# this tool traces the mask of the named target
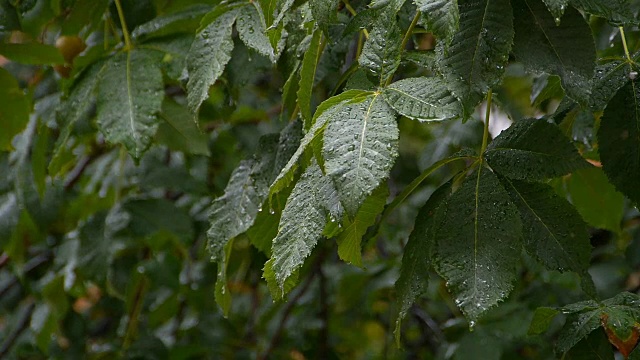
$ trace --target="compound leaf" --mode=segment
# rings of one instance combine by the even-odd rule
[[[382,95],[392,108],[402,115],[414,119],[425,121],[435,121],[459,117],[462,115],[462,108],[459,102],[450,92],[446,86],[444,80],[438,77],[420,77],[418,78],[410,78],[401,80],[394,83],[385,88]]]

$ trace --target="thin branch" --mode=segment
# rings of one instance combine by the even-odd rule
[[[492,102],[492,90],[490,89],[487,96],[486,107],[486,112],[484,128],[483,139],[480,153],[482,157],[482,155],[486,149],[488,143],[489,129],[489,125],[491,112]]]
[[[404,51],[409,40],[413,32],[414,27],[416,26],[420,18],[421,12],[416,10],[416,14],[413,19],[409,27],[406,32],[401,44],[400,51]],[[385,83],[385,86],[387,86],[392,82],[394,74],[391,74],[387,79]]]
[[[132,44],[130,38],[123,11],[120,0],[114,0],[115,3],[120,21],[124,38],[125,44],[125,48],[123,50],[128,51],[132,49]]]
[[[624,29],[621,25],[619,28],[619,29],[622,40],[624,51],[627,59],[629,63],[634,63],[634,62],[631,57],[629,52],[625,34]]]

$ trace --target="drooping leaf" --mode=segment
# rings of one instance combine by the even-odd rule
[[[338,250],[338,255],[342,260],[362,268],[361,240],[367,229],[375,223],[377,216],[381,213],[384,208],[389,192],[387,184],[383,183],[364,201],[353,221],[347,220],[344,226],[344,230],[337,236]],[[335,219],[335,221],[340,221],[340,219]]]
[[[455,33],[458,29],[459,23],[459,19],[458,0],[415,0],[415,3],[422,16],[422,21],[431,32],[438,38],[444,40],[447,45],[450,43]]]
[[[22,131],[26,126],[29,120],[30,102],[28,98],[20,87],[17,81],[7,70],[0,68],[0,94],[3,104],[0,108],[0,127],[3,129],[0,132],[0,150],[10,150],[13,137]]]
[[[227,269],[232,248],[233,248],[234,239],[233,238],[224,244],[219,255],[217,267],[218,269],[215,287],[214,295],[216,302],[220,307],[225,317],[230,313],[232,299],[227,280]]]
[[[462,115],[462,108],[459,102],[450,92],[446,86],[444,80],[438,77],[421,77],[419,78],[411,78],[398,81],[385,88],[382,95],[392,108],[402,115],[415,119],[426,121],[433,121],[449,119],[458,117]]]
[[[188,96],[187,94],[189,108],[192,113],[196,113],[202,103],[208,96],[209,87],[219,78],[231,57],[231,53],[233,49],[232,32],[232,26],[236,19],[237,12],[233,10],[228,12],[221,14],[200,32],[196,36],[188,55],[187,60],[187,67],[189,74],[189,79],[187,84]]]
[[[624,196],[615,190],[604,173],[600,168],[593,167],[591,168],[578,170],[573,173],[566,180],[567,189],[571,197],[571,201],[584,220],[594,227],[605,229],[615,232],[619,232],[620,230],[624,209]]]
[[[97,110],[98,124],[107,141],[117,144],[123,144],[134,158],[139,159],[149,146],[159,123],[156,113],[160,111],[161,106],[164,95],[164,86],[156,52],[145,50],[134,50],[116,55],[106,63],[102,76],[98,84]]]
[[[630,81],[626,86],[622,87],[610,102],[603,114],[597,136],[599,145],[599,150],[604,172],[616,189],[624,194],[636,203],[640,203],[640,188],[637,183],[640,178],[640,90],[636,81]]]
[[[414,228],[405,247],[399,276],[395,285],[399,306],[394,333],[397,343],[399,343],[401,330],[401,323],[417,298],[426,291],[428,283],[428,276],[431,266],[431,260],[435,240],[436,230],[435,216],[438,208],[447,199],[451,192],[451,183],[449,182],[436,189],[427,202],[420,210],[416,218]]]
[[[556,309],[547,307],[541,307],[536,309],[528,330],[528,335],[538,335],[543,333],[547,331],[553,319],[561,312]]]
[[[327,123],[334,113],[340,109],[338,105],[344,102],[357,101],[357,99],[371,94],[370,92],[358,90],[350,90],[330,98],[326,100],[321,104],[317,108],[312,121],[313,125],[301,141],[299,147],[291,157],[275,179],[272,184],[270,190],[271,195],[277,193],[290,185],[293,180],[296,171],[302,160],[304,154],[309,146],[314,142],[322,138]]]
[[[590,242],[586,227],[582,219],[574,207],[563,198],[557,195],[549,185],[538,183],[529,183],[522,181],[501,178],[502,184],[519,210],[523,225],[523,236],[525,248],[529,253],[535,257],[550,270],[571,271],[581,274],[588,269],[590,258]]]
[[[638,20],[634,15],[629,1],[625,0],[609,0],[605,1],[595,0],[570,0],[573,6],[583,10],[588,13],[602,17],[606,19],[614,25],[633,24],[637,24]]]
[[[402,39],[402,35],[395,19],[390,13],[379,18],[364,45],[358,61],[361,66],[369,71],[372,76],[376,78],[381,85],[385,83],[393,75],[400,64],[402,50],[400,47]]]
[[[269,259],[265,264],[263,271],[263,277],[266,281],[271,295],[274,301],[277,302],[282,301],[289,292],[295,287],[299,280],[299,269],[295,270],[285,281],[283,286],[279,286],[276,276],[276,274],[273,269],[273,259]]]
[[[333,179],[341,199],[349,216],[354,216],[367,196],[387,177],[397,155],[398,139],[398,127],[392,110],[378,94],[366,97],[362,97],[360,101],[346,102],[336,106],[336,111],[332,111],[324,135],[324,141],[322,151],[327,175]]]
[[[135,28],[131,35],[135,38],[142,39],[156,38],[179,33],[194,33],[200,24],[200,19],[212,9],[209,5],[198,4],[177,12],[157,17],[152,20],[141,25]]]
[[[313,160],[295,186],[283,211],[279,226],[278,236],[273,240],[272,251],[272,256],[269,261],[277,284],[283,294],[286,281],[294,271],[302,265],[322,236],[329,212],[325,207],[335,190],[329,177],[323,175],[320,168]],[[265,273],[265,277],[269,274]]]
[[[517,209],[495,175],[488,169],[482,167],[464,181],[460,188],[441,206],[441,215],[437,215],[436,220],[438,225],[435,236],[435,248],[434,265],[439,274],[445,279],[457,305],[473,324],[482,314],[502,300],[506,298],[513,287],[512,283],[515,279],[515,267],[520,257],[522,226]]]
[[[532,181],[562,176],[578,169],[590,166],[580,155],[576,149],[555,125],[542,120],[530,119],[523,119],[515,122],[511,127],[504,131],[488,146],[484,156],[492,168],[500,174],[513,179]]]
[[[544,2],[557,23],[559,23],[562,16],[563,15],[566,8],[568,6],[569,0],[544,0]]]
[[[441,49],[440,69],[452,93],[461,100],[467,114],[471,113],[474,107],[479,103],[490,88],[499,82],[503,74],[511,48],[514,34],[513,25],[513,15],[510,2],[506,0],[459,0],[460,21],[459,30],[453,37],[450,47],[446,49]]]
[[[320,43],[322,39],[322,32],[319,30],[315,30],[313,34],[307,50],[304,55],[300,71],[300,77],[297,94],[298,101],[298,105],[300,109],[300,113],[305,123],[305,129],[309,129],[311,126],[312,115],[311,108],[311,99],[318,62],[320,54]]]
[[[187,108],[171,100],[165,100],[162,105],[162,110],[159,117],[163,120],[158,129],[157,136],[158,141],[166,144],[174,150],[183,151],[187,153],[203,155],[207,156],[211,154],[208,147],[208,138],[206,134],[201,133],[197,126],[193,121]]]
[[[267,57],[274,63],[277,59],[273,48],[269,39],[266,34],[266,28],[260,8],[255,4],[240,8],[238,15],[236,27],[240,38],[248,47]]]
[[[556,25],[554,17],[550,14],[541,1],[537,0],[514,0],[515,32],[513,51],[517,60],[523,63],[525,67],[534,72],[544,72],[560,76],[564,88],[568,96],[582,105],[586,105],[589,101],[591,85],[590,81],[593,76],[596,56],[594,43],[589,26],[579,12],[572,8],[566,9],[560,25]]]
[[[23,64],[36,65],[55,65],[64,64],[65,60],[59,50],[54,46],[37,43],[0,43],[0,55],[1,55],[9,59]]]

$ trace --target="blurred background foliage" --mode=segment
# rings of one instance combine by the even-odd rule
[[[437,186],[461,169],[451,164],[440,169],[381,225],[379,236],[365,236],[362,269],[337,260],[335,241],[322,241],[300,273],[301,282],[284,301],[274,303],[261,276],[266,256],[251,246],[245,234],[234,240],[228,268],[232,298],[230,317],[224,318],[213,298],[217,270],[205,248],[208,207],[213,199],[222,194],[233,168],[256,151],[259,135],[277,132],[287,124],[293,110],[281,94],[289,73],[303,54],[286,52],[278,68],[236,39],[231,62],[202,105],[198,130],[187,113],[181,73],[185,57],[201,16],[214,5],[211,1],[123,0],[125,18],[131,32],[173,50],[162,59],[166,95],[160,125],[152,148],[136,163],[119,147],[107,145],[95,126],[95,107],[81,117],[74,127],[53,175],[51,171],[52,150],[61,132],[56,108],[80,69],[109,52],[119,40],[119,22],[114,4],[105,0],[0,0],[0,108],[12,103],[13,116],[25,118],[24,126],[0,153],[0,358],[25,359],[59,358],[197,359],[201,358],[344,359],[400,358],[431,359],[554,359],[552,343],[563,319],[555,320],[549,333],[529,337],[527,329],[536,307],[559,306],[585,299],[576,274],[547,271],[524,254],[519,269],[520,279],[507,302],[482,319],[472,332],[435,273],[427,294],[413,308],[404,323],[400,349],[393,341],[395,294],[393,290],[404,248],[417,211]],[[569,198],[590,225],[593,253],[590,273],[600,294],[606,298],[623,290],[640,291],[640,213],[608,183],[600,168],[578,171],[552,183],[558,193]],[[393,196],[431,164],[465,147],[479,148],[482,139],[481,106],[473,120],[427,124],[400,119],[400,154],[388,183]],[[514,119],[555,113],[564,94],[556,76],[526,74],[519,64],[512,61],[495,96],[499,105],[493,113],[491,135],[495,136]],[[320,59],[313,96],[315,104],[329,96],[351,61],[359,40],[357,34],[333,45]],[[584,156],[599,164],[593,141],[600,115],[572,109],[556,119],[566,134],[573,139]],[[624,54],[619,31],[598,17],[589,19],[601,61]],[[398,73],[405,77],[430,73],[428,62],[409,51]],[[157,31],[144,23],[184,11],[194,13],[178,26]],[[60,62],[61,36],[80,38],[75,55]],[[431,34],[416,32],[413,44],[415,52],[434,48]],[[637,28],[627,28],[627,41],[632,53],[640,49],[640,33]],[[367,80],[364,75],[355,73],[345,86]],[[342,9],[337,20],[344,27],[350,16]],[[5,44],[26,44],[16,55]],[[414,6],[408,1],[401,13],[414,13]],[[604,336],[596,333],[586,340],[596,344]],[[359,11],[368,4],[358,0],[351,5]]]

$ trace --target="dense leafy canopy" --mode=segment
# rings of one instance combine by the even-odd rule
[[[0,358],[34,359],[47,358],[299,358],[612,359],[640,359],[640,212],[640,66],[640,0],[308,0],[178,0],[0,0]]]

